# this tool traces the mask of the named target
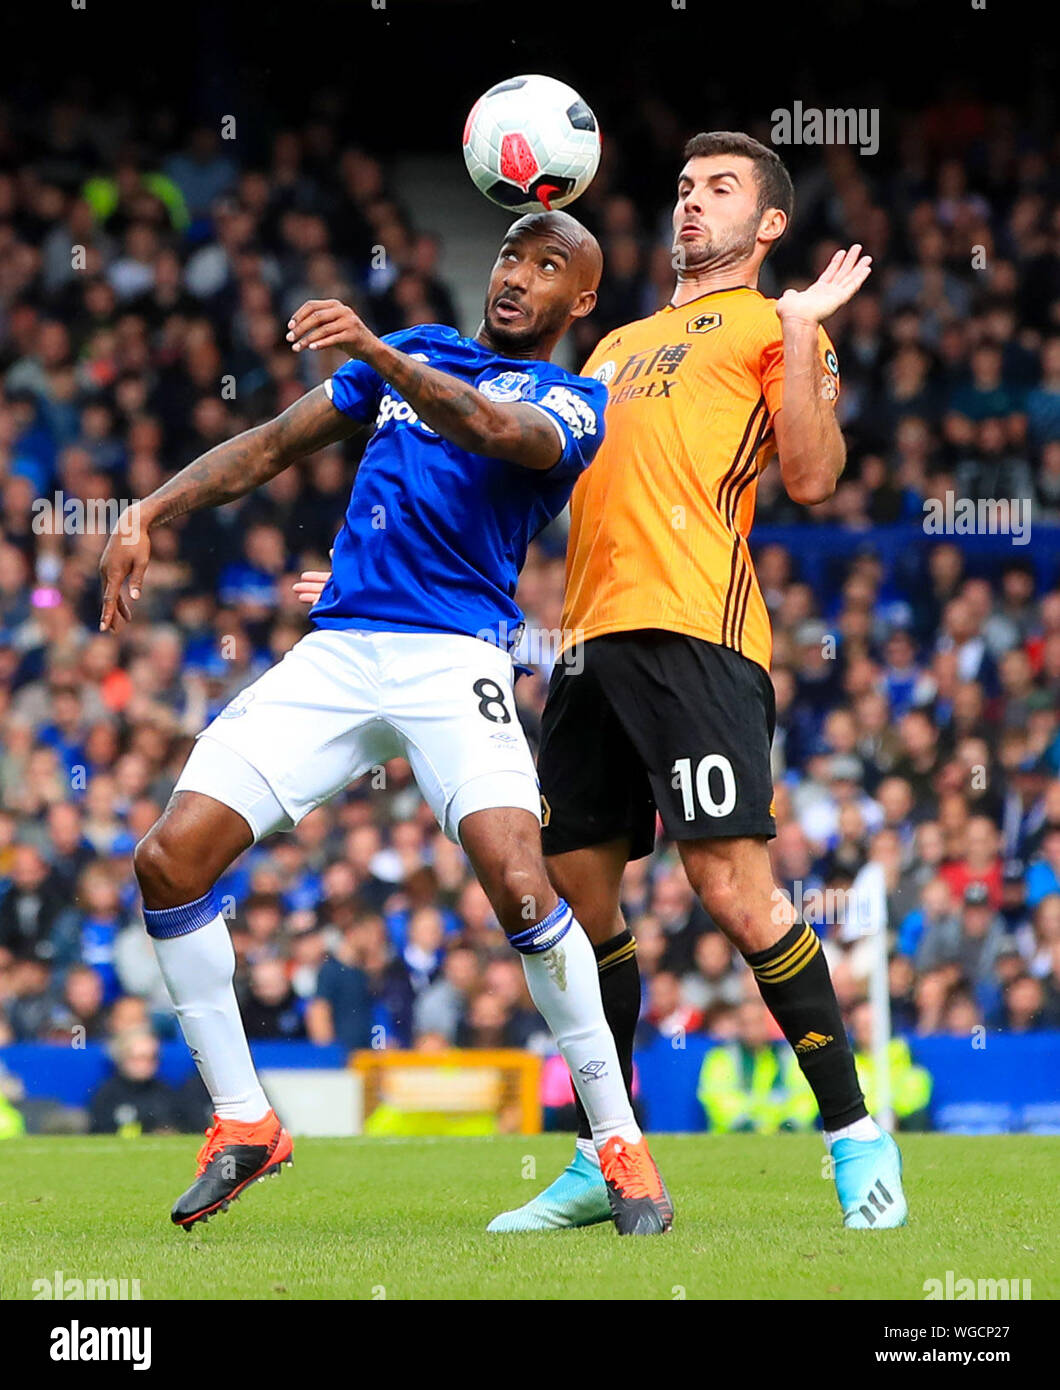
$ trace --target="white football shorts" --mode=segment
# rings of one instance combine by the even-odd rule
[[[518,806],[541,818],[541,803],[535,766],[514,705],[512,659],[501,647],[470,636],[328,629],[314,631],[296,644],[280,662],[234,698],[200,734],[174,790],[205,793],[243,815],[257,840],[278,830],[286,830],[371,769],[397,756],[408,759],[421,792],[447,836],[457,842],[460,820],[476,810]]]

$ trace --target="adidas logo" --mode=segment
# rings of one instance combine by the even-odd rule
[[[835,1040],[833,1035],[825,1035],[810,1031],[795,1046],[795,1052],[799,1054],[819,1050]]]
[[[880,1179],[869,1192],[867,1202],[860,1207],[860,1213],[870,1226],[874,1225],[878,1214],[885,1212],[887,1207],[893,1204],[894,1199]]]

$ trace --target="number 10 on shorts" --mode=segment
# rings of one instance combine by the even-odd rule
[[[691,822],[697,817],[696,801],[707,815],[718,818],[730,815],[736,806],[737,796],[735,776],[730,760],[721,754],[709,754],[700,759],[693,773],[692,760],[688,758],[677,759],[672,767],[673,784],[681,793],[685,821]],[[711,781],[711,772],[719,773],[722,794],[721,801],[715,799]]]

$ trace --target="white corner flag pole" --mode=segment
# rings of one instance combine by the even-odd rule
[[[872,1019],[872,1056],[876,1089],[874,1118],[883,1129],[890,1133],[895,1129],[895,1118],[893,1113],[889,1045],[891,1034],[888,958],[888,925],[886,883],[883,866],[870,860],[857,874],[853,887],[855,914],[851,935],[857,935],[867,939],[870,953],[868,980],[868,997]]]

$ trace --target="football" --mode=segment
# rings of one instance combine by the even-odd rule
[[[513,77],[492,87],[475,103],[466,120],[463,135],[463,151],[468,170],[477,188],[494,202],[514,212],[562,208],[580,196],[594,178],[600,159],[600,132],[594,112],[572,87],[542,74]]]

